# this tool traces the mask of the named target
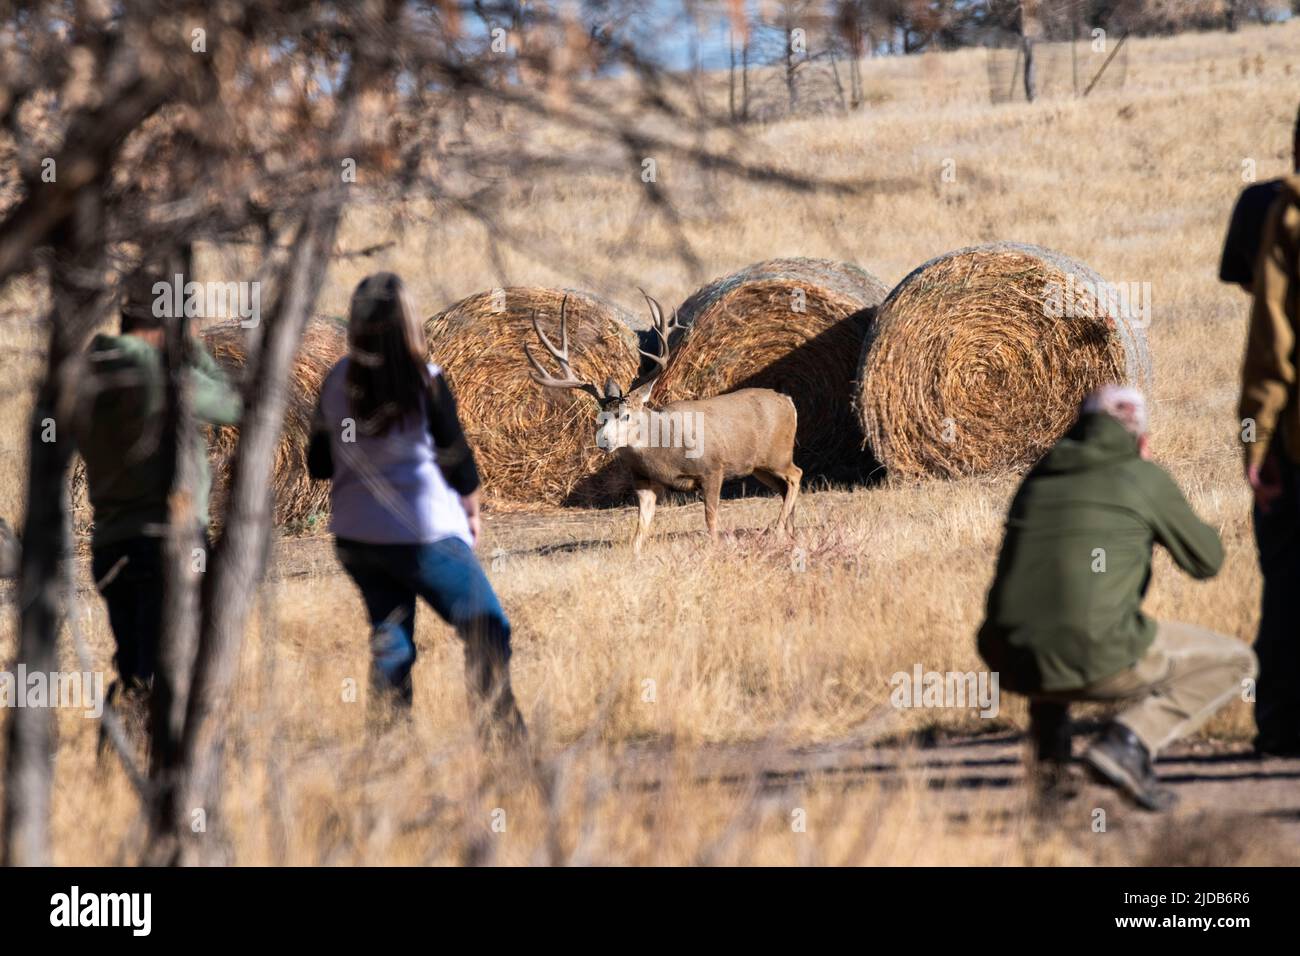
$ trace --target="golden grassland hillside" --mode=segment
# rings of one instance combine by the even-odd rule
[[[766,750],[899,736],[924,729],[964,732],[1023,726],[1023,703],[1008,698],[995,722],[957,711],[899,712],[888,707],[889,676],[897,670],[975,670],[973,641],[1014,481],[928,481],[804,494],[791,541],[758,533],[776,514],[776,499],[722,502],[723,542],[712,548],[699,533],[698,503],[666,509],[640,562],[630,555],[631,512],[625,509],[489,519],[482,554],[515,627],[515,687],[546,770],[541,788],[485,772],[470,748],[457,640],[425,608],[420,611],[414,723],[376,744],[365,737],[364,705],[343,699],[347,680],[364,681],[367,647],[362,606],[322,541],[281,541],[277,561],[288,573],[267,586],[234,699],[227,802],[236,862],[979,863],[1272,862],[1290,852],[1268,826],[1178,817],[1105,841],[1090,831],[1087,811],[1047,832],[1029,825],[1022,788],[972,791],[957,812],[921,783],[892,788],[797,784],[775,793],[699,780],[696,770],[718,748],[745,746],[759,768]],[[1009,239],[1061,250],[1113,281],[1152,283],[1153,449],[1227,545],[1227,565],[1213,582],[1191,583],[1160,557],[1147,607],[1156,617],[1186,619],[1249,641],[1256,623],[1259,585],[1233,418],[1248,299],[1215,277],[1226,218],[1251,164],[1261,179],[1286,174],[1300,83],[1300,24],[1131,42],[1127,84],[1085,98],[990,106],[981,51],[868,61],[863,69],[872,104],[858,115],[799,120],[753,130],[742,149],[783,167],[876,184],[853,198],[787,194],[724,179],[675,182],[672,163],[661,164],[660,181],[686,199],[684,230],[701,262],[697,273],[676,255],[669,226],[638,204],[639,179],[516,183],[509,224],[546,242],[502,250],[495,265],[479,226],[438,209],[353,208],[343,242],[352,249],[392,238],[394,245],[369,259],[337,263],[321,293],[320,311],[341,314],[357,280],[379,267],[401,272],[427,315],[469,294],[505,284],[585,288],[637,311],[640,285],[665,303],[678,303],[704,282],[765,258],[800,255],[855,262],[891,285],[931,256],[972,244]],[[59,863],[103,863],[130,858],[135,800],[118,768],[95,768],[93,724],[65,715],[55,798]],[[0,433],[0,516],[20,516],[27,404],[40,341],[15,317],[5,318]],[[72,617],[103,667],[112,647],[100,602],[85,591]],[[1203,740],[1242,744],[1251,733],[1249,708],[1236,702],[1203,730]],[[0,659],[14,653],[12,604],[0,624]],[[814,824],[792,837],[792,810],[803,809]],[[497,809],[509,820],[504,835],[490,826]],[[654,786],[628,782],[648,771]]]

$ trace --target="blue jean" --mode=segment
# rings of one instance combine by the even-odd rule
[[[397,704],[410,705],[412,694],[411,671],[417,655],[414,639],[415,602],[419,596],[445,621],[453,626],[465,644],[466,675],[471,705],[481,737],[503,732],[512,738],[523,735],[523,721],[515,703],[509,679],[510,624],[472,549],[459,538],[447,538],[428,544],[370,544],[339,538],[335,545],[341,564],[358,586],[371,623],[372,687],[389,692]]]

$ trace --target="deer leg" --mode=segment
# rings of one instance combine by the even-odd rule
[[[652,482],[637,480],[635,485],[639,508],[638,524],[633,543],[634,554],[640,554],[642,544],[647,534],[655,512],[657,497],[657,486]]]
[[[792,463],[781,476],[785,483],[785,493],[781,512],[777,525],[784,528],[787,533],[793,532],[793,511],[799,494],[802,475],[802,470]]]
[[[716,472],[705,476],[701,482],[701,486],[704,502],[706,526],[709,537],[716,542],[718,536],[717,529],[717,510],[719,505],[721,488],[723,481],[723,476],[721,472]]]

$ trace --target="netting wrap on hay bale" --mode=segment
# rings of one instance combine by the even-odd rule
[[[873,463],[862,447],[862,437],[852,406],[858,361],[866,331],[887,290],[879,280],[855,265],[819,259],[789,258],[764,261],[708,284],[690,296],[678,310],[679,321],[690,327],[674,345],[674,353],[652,392],[655,403],[709,397],[745,387],[766,387],[790,396],[799,414],[795,462],[809,474],[851,480],[863,477]]]
[[[576,374],[601,386],[609,376],[626,388],[636,374],[639,360],[632,317],[615,305],[586,292],[525,287],[509,287],[473,294],[426,321],[431,359],[442,367],[456,396],[462,422],[477,461],[487,499],[497,506],[574,503],[607,498],[620,484],[610,461],[595,442],[598,409],[590,397],[577,390],[539,387],[532,379],[523,347],[527,343],[545,364],[549,359],[538,343],[531,322],[535,310],[542,330],[558,345],[561,303],[566,299],[570,363]]]
[[[993,476],[1021,471],[1034,463],[1071,425],[1084,394],[1102,383],[1125,382],[1146,389],[1150,382],[1150,363],[1143,324],[1133,319],[1134,309],[1117,308],[1100,277],[1090,268],[1059,253],[1036,246],[1000,243],[962,249],[930,260],[904,278],[881,305],[862,352],[858,414],[874,455],[894,474],[909,478],[925,476]]]
[[[318,317],[309,322],[291,372],[283,430],[276,448],[272,477],[275,522],[280,526],[300,527],[321,517],[328,511],[329,483],[312,480],[308,474],[306,460],[312,417],[321,385],[327,373],[346,351],[346,328],[340,320]],[[236,388],[243,379],[250,331],[233,323],[209,326],[199,333],[203,343]],[[236,427],[213,428],[210,449],[213,475],[212,514],[218,521],[223,513],[238,432]]]

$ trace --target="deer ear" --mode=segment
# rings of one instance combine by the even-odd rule
[[[623,395],[622,388],[611,378],[607,378],[604,390],[606,400],[622,399]]]

